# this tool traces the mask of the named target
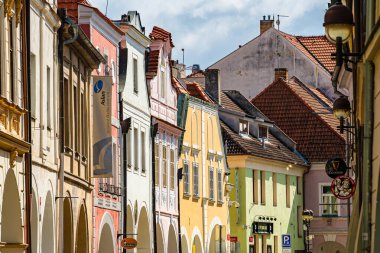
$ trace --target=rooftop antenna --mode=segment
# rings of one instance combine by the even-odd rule
[[[185,58],[184,53],[185,49],[184,48],[180,49],[182,50],[182,54],[183,58],[182,56],[183,60],[183,66],[184,64],[184,56]]]
[[[290,16],[282,15],[277,15],[277,18],[276,23],[278,27],[277,29],[280,30],[280,17],[288,17]]]
[[[108,0],[107,0],[106,5],[105,17],[106,15],[107,17],[108,5]]]

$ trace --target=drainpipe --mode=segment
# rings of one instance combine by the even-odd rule
[[[30,78],[30,14],[30,0],[25,0],[25,7],[22,9],[25,15],[25,19],[22,19],[23,33],[27,36],[22,36],[23,38],[22,42],[24,49],[26,46],[26,57],[23,57],[23,64],[24,68],[23,75],[24,82],[23,89],[23,93],[26,94],[26,105],[24,99],[24,107],[26,107],[28,111],[26,115],[24,123],[25,135],[26,141],[31,144],[31,104],[30,97],[31,99]],[[31,246],[32,242],[31,237],[31,210],[32,188],[32,146],[30,146],[29,153],[26,153],[25,158],[25,179],[26,201],[25,211],[26,213],[26,244],[28,244],[27,251],[29,253],[31,253]]]
[[[207,176],[206,167],[206,159],[207,153],[205,149],[205,135],[204,137],[205,132],[204,121],[205,123],[204,115],[204,111],[202,108],[201,115],[201,139],[202,159],[202,196],[203,216],[203,232],[204,252],[208,253],[207,252],[208,240],[208,225],[207,221],[208,217],[206,187],[206,174]],[[199,174],[199,169],[198,172]]]
[[[155,179],[156,181],[155,174],[155,153],[154,149],[155,141],[155,137],[158,131],[158,123],[156,123],[152,126],[151,131],[151,135],[152,163],[152,200],[153,220],[153,230],[154,248],[154,252],[157,253],[157,243],[156,224],[156,205],[155,186]],[[151,117],[151,122],[153,122],[154,117]]]
[[[362,196],[363,206],[362,215],[363,219],[362,224],[362,242],[363,240],[362,251],[365,252],[371,252],[371,203],[372,181],[372,157],[373,135],[373,131],[374,103],[373,105],[374,97],[374,63],[369,61],[365,63],[365,81],[364,94],[365,102],[363,131],[364,129],[363,144],[363,177],[362,181],[363,189]]]
[[[123,128],[121,127],[120,126],[121,132],[121,140],[122,146],[121,150],[120,158],[123,159],[121,163],[122,167],[123,183],[122,188],[123,186],[123,205],[122,214],[123,228],[123,232],[122,232],[126,237],[127,229],[127,174],[126,153],[126,133],[123,132]],[[123,121],[123,105],[122,92],[118,92],[119,98],[119,120],[121,124]],[[127,253],[127,249],[123,249],[123,253]]]

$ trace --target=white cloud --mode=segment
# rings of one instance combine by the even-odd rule
[[[171,32],[176,47],[173,53],[174,57],[182,58],[181,53],[181,48],[185,48],[186,64],[201,63],[205,67],[223,56],[244,43],[258,35],[259,21],[263,15],[275,15],[280,14],[290,16],[281,20],[281,29],[288,32],[309,31],[311,35],[316,28],[305,29],[307,17],[316,12],[320,15],[327,6],[328,0],[214,0],[129,0],[122,2],[118,0],[108,0],[108,16],[113,19],[119,19],[121,15],[129,10],[136,10],[140,13],[142,22],[146,27],[147,35],[156,24]],[[101,11],[105,11],[106,5],[106,0],[90,0],[93,5],[98,7]]]

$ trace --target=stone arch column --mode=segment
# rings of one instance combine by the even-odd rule
[[[37,203],[38,196],[36,196],[36,193],[33,189],[32,194],[32,208],[31,213],[32,211],[31,220],[31,242],[32,252],[38,253],[39,252],[38,248],[39,249],[38,245],[39,243],[38,239],[39,231],[39,212]]]
[[[151,252],[151,247],[150,230],[149,221],[147,211],[145,207],[143,206],[140,211],[138,222],[137,233],[137,242],[138,240],[137,251],[139,253],[146,253]]]
[[[165,253],[165,246],[163,233],[161,225],[158,223],[157,225],[156,223],[156,227],[157,239],[156,237],[157,243],[157,253]]]
[[[64,252],[62,253],[73,253],[73,222],[72,207],[70,199],[67,196],[64,200],[64,216],[63,218],[64,222],[63,226],[64,226],[63,232],[64,231],[63,239],[64,245]]]
[[[88,245],[88,224],[87,220],[86,209],[84,204],[82,204],[80,210],[77,226],[76,246],[74,247],[76,248],[75,252],[78,253],[88,253],[89,246]]]
[[[42,223],[42,234],[41,238],[43,238],[43,240],[41,240],[41,253],[47,253],[54,252],[55,246],[55,236],[54,223],[53,204],[52,195],[50,191],[48,191],[45,200],[44,213]]]
[[[114,228],[112,218],[109,213],[105,213],[102,219],[102,221],[100,225],[100,234],[98,248],[98,253],[106,253],[115,252],[115,247],[116,239],[114,234],[113,229]]]
[[[171,224],[169,228],[168,237],[168,242],[167,253],[176,252],[178,251],[177,235],[175,230],[173,226],[173,224]]]

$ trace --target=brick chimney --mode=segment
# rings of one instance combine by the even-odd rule
[[[268,15],[268,19],[266,19],[266,15],[265,17],[264,15],[262,20],[260,20],[260,35],[262,34],[269,29],[273,27],[274,27],[274,17],[273,15],[272,20],[270,15]]]
[[[274,77],[274,80],[278,80],[276,79],[281,78],[285,80],[288,80],[288,72],[287,68],[275,68],[274,75],[275,73]]]
[[[216,100],[218,104],[221,104],[220,94],[221,90],[220,85],[220,70],[218,69],[206,69],[205,72],[205,91],[212,96]]]

